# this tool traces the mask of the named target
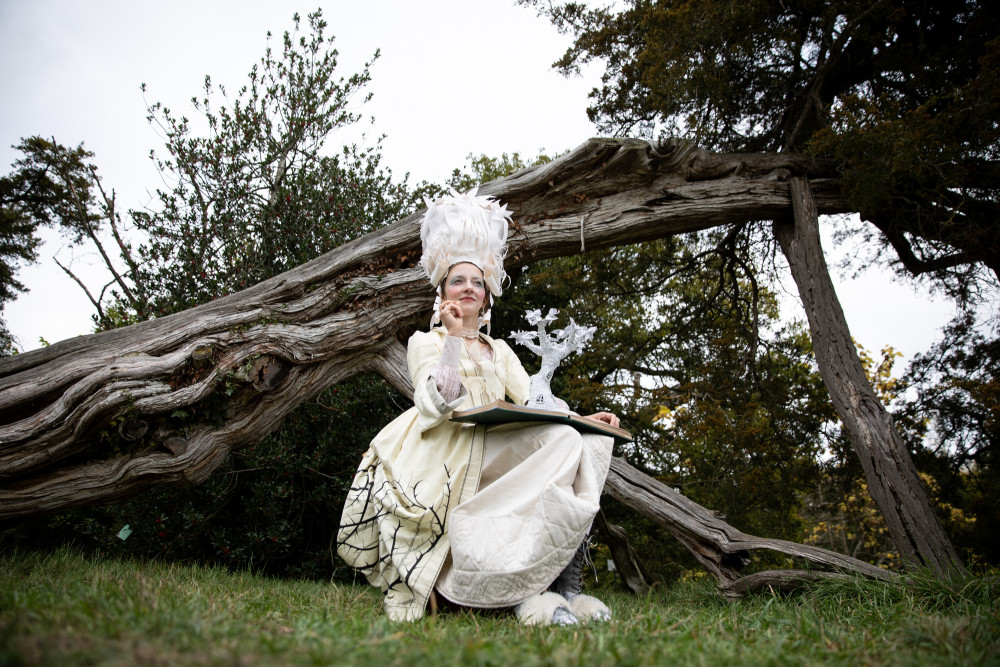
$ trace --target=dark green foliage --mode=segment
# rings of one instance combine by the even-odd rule
[[[27,289],[16,277],[19,265],[33,263],[37,257],[37,249],[41,241],[37,234],[39,227],[45,226],[59,229],[73,245],[94,237],[102,217],[96,211],[95,185],[99,189],[96,168],[91,164],[92,154],[80,145],[72,150],[52,141],[35,136],[23,140],[14,148],[22,153],[22,157],[13,163],[11,173],[0,178],[0,312],[5,304]],[[13,340],[4,322],[0,318],[0,356],[14,352]]]
[[[9,301],[26,288],[16,278],[17,267],[19,263],[33,262],[37,256],[37,247],[41,240],[34,234],[40,222],[34,211],[36,206],[43,207],[51,191],[44,173],[29,167],[21,172],[0,178],[0,254],[0,303]],[[31,158],[24,158],[20,162],[26,162]]]
[[[324,34],[326,24],[318,11],[308,17],[308,31],[301,35],[298,14],[293,32],[285,34],[278,54],[268,46],[264,58],[249,71],[248,80],[233,99],[206,76],[203,95],[190,101],[200,118],[197,126],[158,102],[148,106],[148,118],[165,136],[167,157],[151,156],[172,190],[157,190],[158,207],[152,211],[132,211],[134,222],[150,239],[136,250],[136,284],[142,284],[146,297],[126,304],[140,319],[175,312],[251,286],[298,265],[403,215],[409,199],[403,185],[392,183],[391,173],[380,166],[379,146],[363,149],[351,144],[334,153],[325,146],[334,129],[359,122],[361,116],[350,110],[370,80],[367,63],[362,71],[344,79],[336,72],[337,52]]]
[[[978,330],[973,319],[967,315],[957,319],[946,328],[942,340],[929,351],[915,358],[903,380],[916,391],[909,394],[914,398],[903,403],[901,410],[905,418],[923,420],[929,427],[927,436],[915,448],[915,459],[921,469],[929,472],[935,481],[938,498],[951,509],[942,519],[946,527],[950,528],[957,546],[990,563],[1000,562],[1000,546],[994,537],[1000,532],[1000,512],[996,500],[1000,492],[1000,344],[995,337]]]
[[[976,93],[978,104],[992,103],[979,75],[993,75],[983,58],[995,58],[996,15],[985,2],[930,0],[855,2],[848,0],[819,3],[760,0],[749,2],[668,1],[655,3],[632,0],[618,5],[619,10],[591,9],[578,2],[541,8],[559,29],[573,34],[577,39],[555,66],[567,73],[596,58],[607,66],[602,88],[593,90],[590,116],[604,133],[653,135],[659,130],[695,136],[700,143],[713,149],[751,151],[802,150],[816,132],[829,125],[828,113],[849,98],[893,101],[905,111],[935,100],[935,111],[945,111],[945,103]],[[966,106],[964,120],[987,121],[990,106]]]
[[[838,0],[833,2],[629,0],[610,9],[592,9],[579,2],[549,4],[520,0],[538,7],[558,28],[575,36],[575,42],[555,65],[568,74],[593,59],[606,65],[602,85],[594,90],[589,114],[603,133],[652,137],[664,134],[687,136],[709,149],[725,151],[808,151],[842,161],[844,188],[858,211],[881,232],[861,239],[872,249],[892,247],[898,266],[913,274],[929,273],[958,297],[968,297],[982,279],[995,285],[1000,268],[1000,233],[995,223],[998,216],[1000,117],[1000,14],[985,0]]]

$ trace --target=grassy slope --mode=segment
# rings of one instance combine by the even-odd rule
[[[524,628],[506,613],[446,613],[409,625],[392,624],[382,616],[378,591],[368,587],[278,580],[208,568],[106,560],[63,550],[51,554],[23,553],[0,556],[0,664],[97,664],[101,665],[220,664],[388,665],[403,664],[507,665],[806,664],[1000,664],[1000,584],[995,577],[977,577],[945,587],[927,578],[889,585],[866,582],[820,586],[793,597],[757,595],[732,604],[716,598],[709,581],[685,583],[641,597],[609,592],[604,596],[616,615],[610,624],[570,628]]]

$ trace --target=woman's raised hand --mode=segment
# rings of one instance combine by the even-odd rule
[[[445,327],[450,335],[461,336],[461,331],[463,327],[463,313],[459,302],[454,300],[443,300],[440,304],[439,312],[442,323]]]

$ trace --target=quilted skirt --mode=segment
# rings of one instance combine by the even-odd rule
[[[571,560],[599,509],[599,500],[609,468],[613,439],[607,436],[581,433],[566,425],[516,423],[490,427],[486,433],[484,465],[476,495],[449,512],[450,555],[439,576],[435,587],[447,600],[469,607],[488,608],[513,606],[546,589]]]

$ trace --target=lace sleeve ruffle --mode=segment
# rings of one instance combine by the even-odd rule
[[[455,336],[447,336],[440,360],[431,375],[435,382],[438,392],[445,401],[449,403],[457,399],[461,392],[462,385],[458,367],[462,341]]]

